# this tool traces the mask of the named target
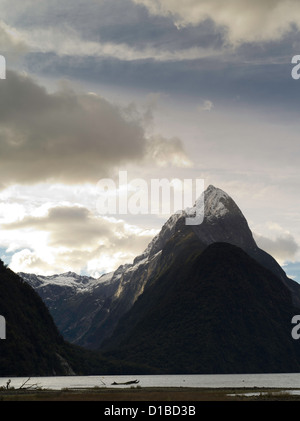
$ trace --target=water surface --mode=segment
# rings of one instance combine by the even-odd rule
[[[64,376],[42,377],[32,377],[26,384],[26,386],[34,384],[42,388],[58,390],[67,388],[111,387],[113,382],[122,383],[136,379],[139,380],[138,386],[145,387],[192,387],[215,388],[238,388],[243,387],[251,388],[255,387],[276,388],[300,388],[300,373],[286,373],[282,374],[237,374],[233,375],[229,374],[223,375],[164,375],[108,376]],[[29,377],[10,377],[11,382],[9,386],[17,388],[21,386]],[[9,378],[3,376],[0,380],[0,386],[5,386]],[[136,385],[129,385],[128,387],[136,387]],[[114,387],[125,387],[123,386],[113,386]]]

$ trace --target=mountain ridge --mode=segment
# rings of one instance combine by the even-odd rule
[[[201,197],[197,199],[194,206],[183,211],[170,216],[159,232],[152,240],[141,254],[134,259],[133,263],[121,266],[115,272],[102,276],[106,281],[102,286],[99,279],[95,281],[95,288],[90,290],[85,294],[76,294],[76,292],[71,296],[66,296],[59,303],[60,309],[52,309],[53,318],[60,324],[60,329],[69,340],[87,348],[98,349],[105,340],[111,335],[120,319],[132,306],[148,285],[162,273],[172,262],[172,250],[168,246],[169,254],[162,251],[175,235],[177,243],[172,246],[178,249],[185,236],[195,235],[194,242],[203,250],[213,243],[220,242],[226,242],[239,247],[258,262],[278,276],[292,293],[294,305],[300,307],[300,285],[287,277],[284,271],[272,257],[257,246],[247,222],[241,210],[230,196],[222,190],[210,184]],[[185,218],[194,216],[197,207],[197,211],[204,211],[204,219],[201,225],[185,225]],[[71,304],[67,307],[65,299]],[[47,300],[46,294],[43,299]],[[61,321],[63,316],[65,321]]]

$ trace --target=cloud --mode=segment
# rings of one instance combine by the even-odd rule
[[[146,138],[145,131],[140,121],[134,121],[124,117],[121,108],[111,103],[99,95],[76,92],[68,85],[61,86],[57,92],[51,93],[28,77],[9,71],[7,75],[7,79],[0,84],[0,178],[2,187],[13,183],[30,184],[46,181],[53,181],[69,183],[82,183],[89,182],[96,183],[100,177],[105,176],[115,167],[125,165],[129,163],[141,163],[148,156],[149,144],[153,143],[152,151],[165,144],[167,148],[173,147],[170,153],[171,160],[174,164],[174,151],[178,148],[178,153],[183,154],[181,143],[161,139],[159,145],[150,139]]]
[[[15,250],[10,265],[13,270],[46,274],[62,272],[69,270],[81,271],[84,267],[92,276],[115,269],[122,263],[130,263],[134,257],[143,251],[154,235],[153,230],[144,230],[136,226],[130,225],[121,220],[94,215],[91,211],[82,206],[57,206],[52,208],[43,216],[26,216],[22,219],[14,222],[3,224],[1,228],[8,239],[10,234],[10,241],[15,247],[16,242],[23,243],[22,250]],[[26,237],[30,239],[26,245],[25,241]]]
[[[179,138],[175,137],[167,139],[159,135],[154,135],[156,136],[152,136],[148,144],[148,151],[149,157],[153,159],[159,166],[164,167],[170,165],[177,167],[190,167],[193,165],[191,160],[187,156],[184,150],[182,142]]]
[[[45,262],[34,252],[28,249],[24,249],[12,255],[11,267],[15,268],[16,273],[17,272],[21,272],[26,268],[27,273],[34,273],[35,268],[39,268],[43,267],[43,271],[51,269],[51,265],[49,263]]]
[[[66,87],[62,87],[57,93],[48,93],[43,87],[38,85],[31,79],[9,71],[6,81],[0,85],[0,167],[0,177],[2,182],[26,182],[30,183],[54,178],[58,180],[71,182],[96,180],[111,165],[119,164],[124,160],[134,161],[143,157],[145,146],[145,141],[142,128],[123,119],[119,109],[101,97],[82,93],[77,93]]]
[[[282,234],[273,239],[268,238],[262,235],[254,234],[254,237],[259,247],[261,248],[270,254],[275,258],[281,261],[293,260],[296,254],[299,249],[299,246],[294,238],[291,234]]]
[[[151,45],[151,40],[145,45],[139,46],[135,45],[131,45],[125,42],[121,42],[94,40],[88,40],[81,37],[81,35],[74,30],[66,29],[63,30],[59,29],[53,30],[53,28],[47,29],[38,28],[29,30],[18,30],[18,35],[24,42],[30,52],[39,53],[53,53],[59,56],[90,57],[111,57],[126,61],[146,60],[151,59],[157,61],[171,61],[194,60],[219,55],[221,51],[211,47],[192,46],[188,48],[177,48],[171,50],[166,46],[159,46]]]
[[[4,21],[3,26],[6,36],[5,40],[7,45],[12,47],[16,44],[22,44],[31,53],[53,53],[59,56],[85,57],[113,57],[119,60],[127,61],[144,60],[150,59],[158,61],[190,60],[218,54],[217,49],[212,44],[202,43],[193,43],[187,47],[186,38],[183,42],[181,36],[173,25],[171,20],[162,18],[158,21],[157,17],[151,17],[135,4],[129,0],[100,1],[86,0],[84,6],[82,0],[65,0],[63,4],[55,0],[39,2],[24,0],[12,8],[10,3],[5,0],[0,0],[1,16]],[[1,44],[1,24],[0,26],[0,46]]]
[[[204,100],[206,101],[203,101],[202,105],[198,106],[198,110],[201,111],[210,111],[212,110],[214,106],[213,102],[209,100]]]
[[[28,47],[16,29],[8,25],[2,20],[0,20],[0,49],[1,53],[6,55],[9,54],[16,53],[20,54],[28,51]]]
[[[237,44],[244,42],[255,42],[279,40],[294,27],[299,31],[300,25],[300,5],[298,0],[232,0],[224,2],[223,0],[187,0],[183,2],[180,0],[132,0],[137,4],[143,4],[152,14],[172,17],[175,25],[179,28],[191,25],[199,25],[210,18],[222,31],[230,43]]]
[[[38,217],[26,216],[21,220],[1,225],[4,230],[31,230],[41,232],[47,232],[50,234],[48,244],[53,247],[62,247],[78,249],[86,249],[104,245],[112,247],[116,238],[121,245],[129,236],[137,234],[124,221],[111,218],[105,218],[101,216],[95,216],[88,208],[81,206],[58,206],[49,209],[45,216]]]
[[[111,233],[106,221],[101,218],[93,218],[91,213],[87,208],[81,207],[67,207],[61,206],[59,207],[51,208],[46,216],[40,217],[36,217],[26,216],[23,220],[9,224],[4,226],[5,229],[33,229],[39,231],[45,231],[50,233],[50,238],[49,245],[55,247],[69,247],[82,248],[91,246],[96,243],[100,238],[105,237]]]

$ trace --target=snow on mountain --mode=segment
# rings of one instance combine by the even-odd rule
[[[139,260],[144,259],[157,253],[162,250],[167,241],[173,236],[176,231],[178,222],[184,218],[195,216],[196,212],[199,214],[204,212],[204,218],[208,221],[212,222],[215,218],[221,218],[233,211],[241,215],[241,212],[227,193],[222,190],[211,185],[208,186],[208,187],[196,201],[193,207],[184,209],[183,211],[171,215],[163,226],[161,230],[151,241],[143,253],[134,260],[136,264]]]
[[[57,274],[49,276],[30,274],[20,272],[19,275],[22,278],[38,291],[41,288],[49,287],[53,286],[73,289],[74,291],[79,292],[85,292],[89,290],[95,286],[99,281],[92,277],[79,275],[73,272],[68,272],[61,274]]]
[[[209,218],[210,217],[221,217],[225,215],[229,212],[227,205],[231,199],[228,194],[221,190],[210,185],[205,193],[205,197],[204,201],[205,205],[205,216]]]
[[[18,274],[22,279],[35,289],[47,306],[59,330],[66,340],[73,343],[77,343],[90,327],[96,314],[105,304],[108,297],[114,295],[118,286],[120,275],[113,273],[104,274],[98,279],[87,276],[82,276],[72,272],[66,272],[66,273],[49,276],[21,273]]]
[[[213,186],[214,185],[209,185],[208,187],[196,201],[193,207],[184,209],[184,214],[187,216],[194,216],[197,209],[197,214],[204,213],[204,219],[211,221],[216,218],[221,218],[230,213],[234,212],[242,216],[242,213],[236,205],[228,194],[222,190]]]
[[[103,283],[103,284],[111,281],[114,275],[114,272],[108,272],[110,273],[106,273],[102,275],[96,280],[95,280],[97,284],[102,283]]]

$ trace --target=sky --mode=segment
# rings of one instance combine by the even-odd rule
[[[141,179],[149,184],[152,179],[204,180],[205,187],[211,184],[226,191],[240,207],[259,246],[271,254],[292,278],[300,282],[300,198],[299,139],[300,81],[292,78],[292,58],[300,53],[300,2],[291,0],[146,0],[0,0],[0,53],[6,59],[6,78],[0,81],[0,257],[15,271],[48,275],[70,271],[96,277],[131,261],[142,252],[167,219],[169,213],[107,214],[99,213],[99,180],[113,180],[120,195],[119,173],[126,171],[129,181]]]

